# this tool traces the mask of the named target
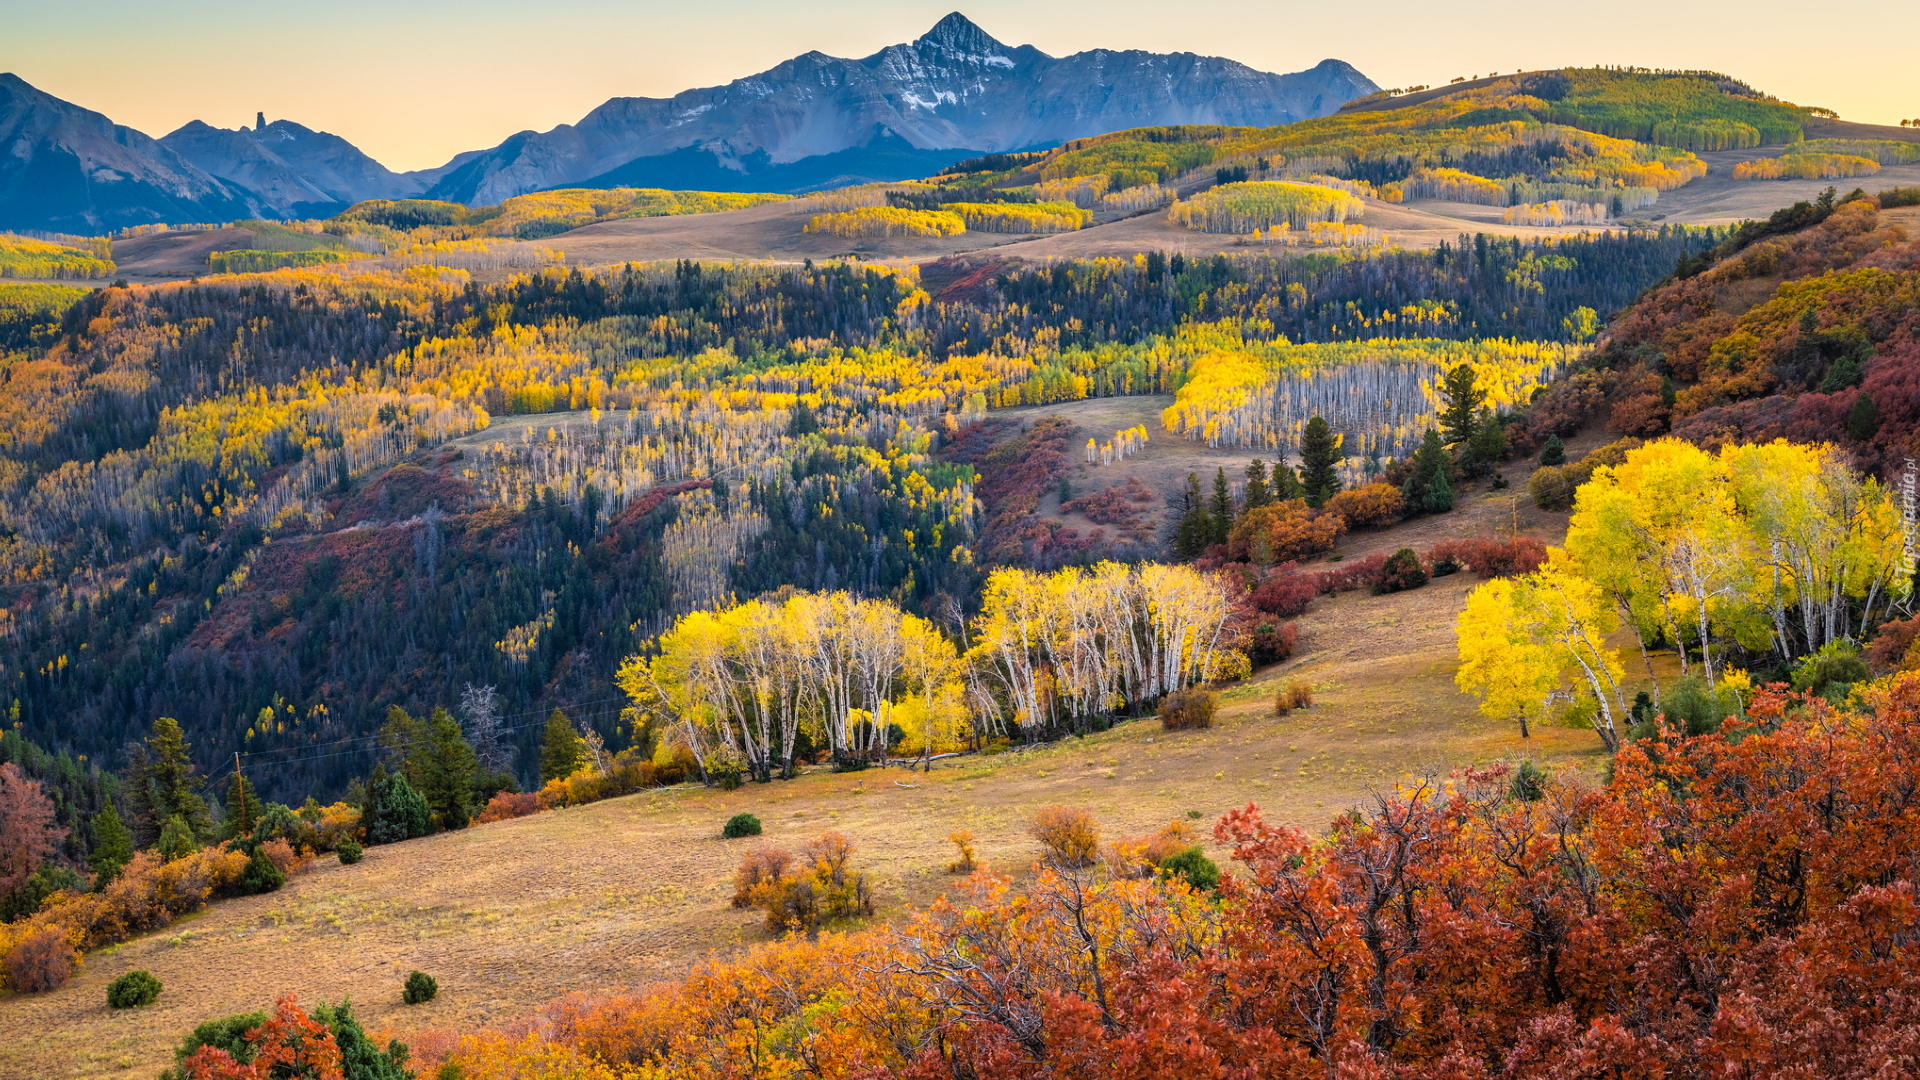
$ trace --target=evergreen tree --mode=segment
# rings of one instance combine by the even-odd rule
[[[1210,544],[1225,544],[1235,519],[1235,504],[1224,469],[1220,466],[1217,470],[1208,510]]]
[[[1293,468],[1283,461],[1275,464],[1271,472],[1271,499],[1280,503],[1304,497],[1299,479]]]
[[[431,813],[425,801],[404,775],[397,773],[389,774],[383,766],[376,766],[374,776],[369,782],[365,819],[368,842],[372,844],[387,844],[423,836],[431,831]]]
[[[1539,464],[1543,466],[1556,466],[1563,465],[1567,461],[1564,443],[1558,435],[1554,434],[1549,437],[1539,457]]]
[[[331,1031],[341,1056],[341,1074],[344,1080],[412,1080],[414,1074],[405,1068],[409,1055],[407,1045],[392,1039],[383,1053],[366,1034],[352,1013],[349,1001],[344,999],[337,1008],[320,1002],[311,1017]]]
[[[1319,508],[1342,488],[1337,471],[1339,456],[1339,443],[1327,422],[1321,417],[1315,416],[1306,424],[1300,447],[1302,461],[1300,481],[1308,506]]]
[[[1424,509],[1430,513],[1439,513],[1449,511],[1454,507],[1454,492],[1448,477],[1448,471],[1443,467],[1436,471],[1425,494]]]
[[[125,827],[112,801],[108,800],[92,821],[94,843],[88,864],[96,876],[96,888],[110,882],[133,857],[132,835]]]
[[[1177,525],[1173,541],[1173,548],[1177,557],[1190,560],[1202,553],[1207,545],[1211,531],[1201,493],[1197,473],[1190,473],[1183,494],[1182,515]]]
[[[1246,470],[1246,481],[1242,502],[1242,514],[1247,513],[1269,504],[1273,501],[1273,496],[1268,486],[1267,471],[1263,462],[1256,458],[1249,463]]]
[[[155,847],[164,859],[171,861],[192,853],[199,849],[199,845],[194,832],[182,815],[174,815],[167,818],[162,827]]]
[[[394,769],[404,774],[417,789],[424,785],[424,770],[429,753],[429,740],[428,724],[414,718],[399,705],[390,705],[387,711],[385,721],[379,733],[380,743]]]
[[[1455,445],[1467,442],[1473,435],[1477,416],[1485,400],[1485,393],[1478,388],[1474,372],[1470,364],[1464,362],[1446,373],[1441,389],[1445,402],[1439,417],[1446,445]]]
[[[584,749],[580,738],[564,713],[556,707],[551,713],[544,729],[541,759],[541,778],[543,782],[566,778],[578,770],[584,759]]]
[[[443,828],[462,828],[467,824],[476,775],[476,759],[473,749],[466,741],[456,720],[445,709],[436,709],[429,720],[419,792]]]
[[[1403,500],[1409,513],[1426,512],[1429,494],[1437,476],[1446,475],[1449,466],[1448,459],[1439,431],[1429,428],[1411,462],[1411,469],[1402,487]]]
[[[146,842],[155,842],[169,823],[177,818],[197,846],[199,838],[212,835],[211,821],[205,801],[198,792],[189,746],[177,721],[169,716],[155,720],[152,734],[142,745],[130,770],[129,795],[138,838]]]
[[[1856,442],[1867,442],[1878,432],[1880,424],[1880,415],[1876,404],[1869,394],[1862,392],[1856,399],[1849,413],[1847,424],[1848,436]]]
[[[1468,457],[1477,475],[1490,471],[1508,456],[1509,444],[1504,427],[1490,409],[1483,408],[1480,412],[1468,445]]]
[[[253,833],[259,816],[261,807],[252,785],[243,774],[236,772],[229,783],[226,811],[226,820],[223,824],[223,835],[229,839],[247,836]]]

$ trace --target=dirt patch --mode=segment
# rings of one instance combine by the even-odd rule
[[[254,234],[246,230],[231,227],[214,230],[162,232],[114,242],[112,249],[119,275],[137,282],[199,277],[208,273],[207,255],[222,251],[248,249],[255,243]]]

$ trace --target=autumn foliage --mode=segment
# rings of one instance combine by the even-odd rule
[[[1372,483],[1334,494],[1328,501],[1325,508],[1330,513],[1339,515],[1351,526],[1383,526],[1399,520],[1405,509],[1404,499],[1398,487],[1384,483]]]
[[[828,923],[873,914],[873,901],[866,875],[850,866],[854,845],[844,834],[829,830],[808,843],[797,859],[790,852],[769,846],[757,848],[745,857],[734,878],[733,907],[758,907],[766,912],[768,930],[774,933],[793,931],[812,933]]]
[[[445,1058],[469,1076],[735,1077],[747,1061],[765,1075],[1021,1078],[1274,1077],[1552,1080],[1713,1076],[1857,1078],[1907,1075],[1920,1018],[1912,988],[1920,910],[1914,892],[1920,821],[1908,810],[1920,778],[1920,679],[1906,677],[1874,692],[1860,714],[1761,692],[1738,732],[1628,745],[1605,785],[1573,769],[1521,786],[1505,765],[1417,782],[1335,819],[1321,838],[1267,820],[1255,806],[1228,812],[1213,829],[1237,865],[1212,900],[1163,875],[1139,876],[1130,860],[1095,857],[1091,819],[1058,822],[1047,834],[1050,857],[1020,889],[986,871],[899,928],[779,942],[705,964],[682,982],[596,999],[568,998],[512,1032],[465,1035]]]
[[[1340,534],[1346,530],[1347,520],[1336,513],[1313,511],[1301,498],[1270,504],[1245,514],[1234,526],[1229,536],[1228,549],[1232,557],[1265,565],[1297,559],[1331,549]]]

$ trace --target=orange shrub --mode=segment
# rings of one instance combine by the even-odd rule
[[[749,851],[736,871],[731,906],[738,908],[754,907],[761,902],[761,894],[769,887],[776,886],[786,877],[794,859],[791,853],[769,845],[763,845]]]
[[[1140,842],[1142,854],[1148,862],[1157,867],[1168,859],[1199,843],[1201,836],[1189,820],[1175,819]]]
[[[538,793],[501,791],[494,796],[475,819],[476,825],[534,814],[541,809]]]
[[[1297,499],[1270,504],[1244,515],[1229,534],[1229,553],[1235,560],[1246,560],[1265,565],[1299,558],[1331,549],[1346,526],[1346,520],[1334,513],[1317,513],[1308,508],[1304,500]]]
[[[770,933],[794,931],[812,933],[828,921],[873,914],[872,898],[865,874],[851,869],[852,842],[843,834],[829,831],[809,842],[803,853],[804,865],[794,871],[794,857],[787,851],[766,846],[749,853],[736,873],[733,906],[764,908]]]
[[[312,856],[294,848],[290,841],[284,838],[276,838],[262,843],[261,850],[279,871],[284,875],[290,875],[303,868],[312,861]]]
[[[164,927],[180,916],[202,908],[210,898],[236,894],[249,856],[218,844],[166,863],[152,851],[137,852],[121,873],[100,892],[81,894],[62,891],[50,896],[37,913],[0,927],[0,967],[11,973],[13,953],[30,941],[40,941],[39,931],[47,928],[62,936],[76,950],[89,950],[124,940],[140,932]],[[308,861],[296,858],[285,840],[262,846],[284,871],[298,870]],[[38,958],[32,971],[43,972],[53,970]]]
[[[1325,509],[1328,513],[1340,515],[1349,525],[1382,526],[1398,521],[1404,511],[1404,499],[1399,489],[1390,484],[1377,482],[1337,493],[1326,503]]]
[[[39,993],[49,991],[63,984],[79,965],[79,956],[65,932],[53,926],[41,926],[31,930],[13,947],[6,960],[6,972],[9,984],[16,990],[28,993]]]
[[[1041,808],[1036,814],[1029,833],[1046,848],[1045,861],[1062,867],[1083,868],[1092,865],[1099,851],[1099,829],[1091,815],[1084,809],[1055,805]]]

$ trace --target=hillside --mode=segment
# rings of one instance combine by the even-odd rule
[[[588,985],[605,989],[680,976],[703,957],[766,939],[756,914],[728,908],[729,879],[743,843],[718,840],[718,822],[743,809],[763,818],[771,842],[794,845],[825,828],[846,831],[878,879],[880,917],[895,920],[952,889],[950,830],[972,829],[983,859],[1020,874],[1038,850],[1024,832],[1033,810],[1060,801],[1088,807],[1111,836],[1145,834],[1193,810],[1209,817],[1252,799],[1277,819],[1315,828],[1359,799],[1408,773],[1524,754],[1542,762],[1570,761],[1592,768],[1597,745],[1589,733],[1546,728],[1524,743],[1510,727],[1485,720],[1453,686],[1452,621],[1471,582],[1463,575],[1410,594],[1329,598],[1302,619],[1302,655],[1227,693],[1223,718],[1213,731],[1166,734],[1150,721],[1014,755],[942,760],[928,774],[888,768],[849,776],[818,770],[794,782],[727,793],[693,787],[673,788],[375,849],[356,867],[322,863],[270,896],[224,902],[191,920],[91,957],[85,973],[51,995],[0,999],[0,1026],[36,1033],[0,1049],[0,1071],[55,1077],[151,1075],[186,1028],[204,1017],[251,1008],[294,986],[309,1000],[350,996],[367,1027],[402,1037],[509,1023],[555,997]],[[150,969],[169,987],[160,1004],[129,1019],[100,1007],[101,988],[119,972]],[[1273,688],[1294,677],[1314,682],[1317,705],[1284,720],[1267,715]],[[413,968],[433,972],[443,988],[431,1005],[408,1009],[397,1002],[398,981]],[[1505,521],[1504,498],[1460,512]],[[1564,525],[1528,512],[1522,528],[1552,531]]]

